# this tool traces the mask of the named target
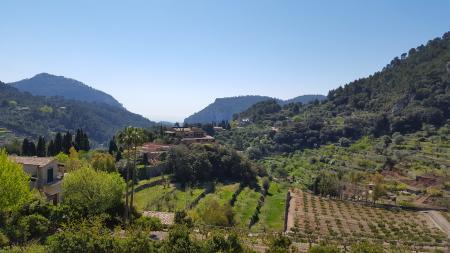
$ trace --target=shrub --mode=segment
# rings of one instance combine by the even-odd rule
[[[367,242],[363,242],[361,243],[355,244],[351,246],[351,253],[382,253],[384,252],[383,247],[382,245],[369,243]]]
[[[233,214],[232,209],[228,202],[221,205],[218,200],[213,198],[208,198],[210,199],[206,199],[204,205],[198,208],[198,214],[201,220],[204,224],[220,226],[231,226],[233,223]]]
[[[85,220],[81,222],[73,223],[67,225],[60,231],[49,237],[47,241],[49,252],[53,253],[57,253],[61,252],[70,253],[88,252],[105,253],[114,252],[114,243],[111,231],[102,226],[103,220],[98,218],[90,220]]]
[[[308,253],[337,253],[342,252],[336,246],[332,245],[318,245],[311,247],[308,251]]]
[[[21,239],[24,241],[28,240],[30,238],[37,238],[45,236],[49,229],[50,223],[48,219],[39,214],[33,214],[31,215],[25,216],[20,218],[18,224],[18,231],[17,231],[20,235]]]
[[[244,252],[244,251],[243,247],[239,241],[237,234],[233,233],[230,233],[226,239],[223,235],[219,234],[215,234],[207,241],[206,242],[204,248],[204,252],[220,252],[239,253]]]
[[[114,243],[114,253],[120,253],[124,252],[131,253],[146,253],[157,252],[154,243],[150,237],[149,237],[147,232],[139,229],[132,229],[128,231],[126,237],[116,237]]]
[[[8,245],[9,243],[10,242],[8,237],[0,231],[0,248],[1,248]]]
[[[46,253],[48,252],[47,248],[43,245],[41,245],[34,243],[32,243],[27,245],[21,246],[13,246],[8,248],[2,249],[0,249],[0,253]]]
[[[280,235],[279,235],[276,237],[271,241],[269,249],[265,252],[268,253],[287,253],[289,252],[289,248],[292,243],[290,239],[287,237]]]
[[[189,230],[187,227],[180,225],[182,226],[176,226],[170,230],[168,238],[165,240],[160,252],[165,253],[187,253],[201,252],[200,247],[196,242],[191,240],[189,234]]]
[[[154,217],[150,217],[142,216],[136,220],[134,225],[141,229],[145,230],[156,231],[161,230],[163,226],[160,219]]]
[[[90,168],[84,168],[71,172],[66,176],[62,185],[63,193],[63,204],[69,207],[73,214],[80,215],[85,215],[100,214],[120,205],[122,199],[122,195],[125,187],[125,183],[122,177],[116,173],[109,173],[101,171],[96,171]]]

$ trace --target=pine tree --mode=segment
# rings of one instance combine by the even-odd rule
[[[46,155],[46,143],[44,138],[40,136],[38,140],[38,142],[36,150],[36,155],[39,157],[45,157]]]
[[[28,152],[29,142],[27,138],[26,137],[23,141],[22,146],[22,155],[25,156],[29,156],[29,150]]]
[[[56,155],[63,151],[62,147],[63,137],[62,139],[62,134],[58,132],[56,135],[54,143],[54,155]]]

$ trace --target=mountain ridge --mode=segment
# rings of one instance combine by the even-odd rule
[[[9,83],[8,84],[18,89],[18,90],[28,92],[34,95],[49,97],[55,96],[78,101],[102,103],[117,107],[122,107],[124,106],[112,96],[100,90],[94,88],[84,83],[72,78],[50,74],[43,72],[45,73],[40,73],[32,77],[18,81]]]
[[[55,97],[35,96],[28,92],[21,91],[10,85],[0,82],[0,118],[0,128],[5,128],[12,132],[17,136],[35,138],[39,136],[50,137],[56,132],[75,131],[79,128],[83,129],[88,135],[90,139],[99,144],[105,143],[122,128],[131,125],[138,127],[150,127],[156,124],[143,116],[130,112],[124,108],[101,103],[71,100],[60,97]]]
[[[267,96],[253,95],[246,95],[244,96],[226,97],[220,98],[216,98],[213,103],[210,104],[201,110],[185,118],[184,122],[192,124],[193,123],[209,123],[214,122],[229,121],[232,119],[233,115],[244,111],[253,105],[259,102],[267,100],[275,99],[279,104],[284,105],[290,103],[307,103],[316,100],[324,100],[326,97],[323,95],[303,95],[295,97],[291,99],[284,100]]]

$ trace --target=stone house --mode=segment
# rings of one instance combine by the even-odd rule
[[[59,174],[59,166],[57,160],[51,157],[33,157],[13,156],[9,156],[12,160],[22,165],[25,172],[31,176],[30,185],[30,189],[36,189],[45,194],[49,200],[55,204],[59,203],[61,199],[61,186],[62,178]]]

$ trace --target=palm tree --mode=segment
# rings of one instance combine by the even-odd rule
[[[126,166],[126,187],[125,200],[124,223],[127,219],[132,222],[130,213],[130,209],[133,207],[134,195],[134,188],[136,169],[137,157],[138,147],[145,142],[145,135],[143,129],[129,126],[127,127],[118,134],[118,138],[120,145],[122,145],[126,152],[126,157],[127,161]],[[130,174],[132,178],[131,185],[131,197],[129,197],[129,192]],[[132,172],[130,172],[130,165],[132,165]]]

